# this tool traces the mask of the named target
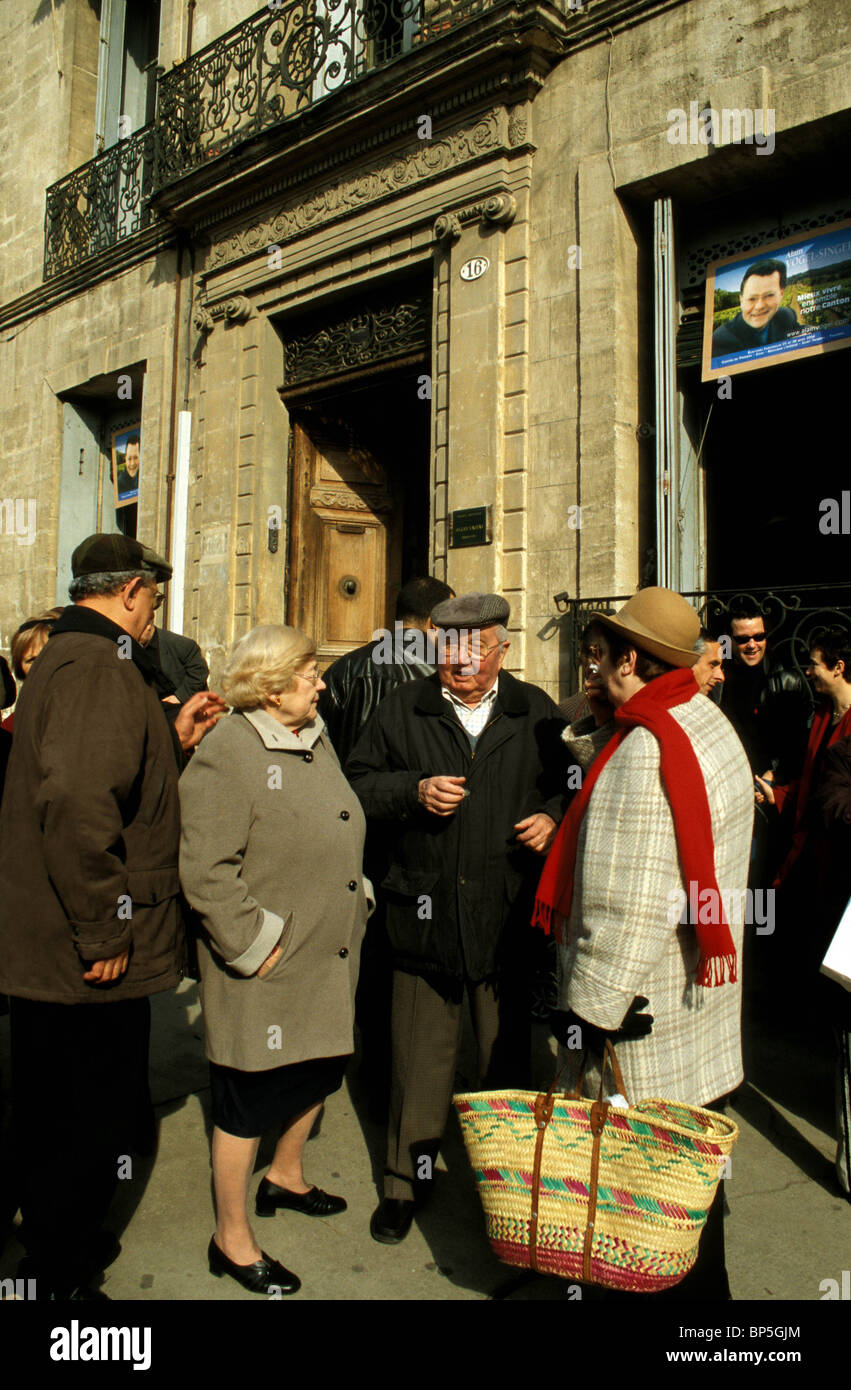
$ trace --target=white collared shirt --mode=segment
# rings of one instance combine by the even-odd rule
[[[445,686],[441,686],[443,698],[450,702],[465,730],[474,740],[481,734],[491,715],[497,695],[499,676],[495,683],[485,694],[477,705],[471,706],[465,704],[452,692]]]

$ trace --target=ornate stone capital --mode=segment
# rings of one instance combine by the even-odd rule
[[[197,305],[193,317],[193,323],[197,330],[203,334],[209,333],[218,321],[222,320],[226,323],[242,323],[250,318],[252,311],[251,303],[245,295],[235,295],[224,299],[212,302],[204,302]]]
[[[434,226],[434,237],[437,242],[449,244],[459,238],[464,226],[478,221],[483,225],[491,224],[505,226],[510,225],[516,215],[517,207],[516,200],[512,194],[503,190],[462,208],[444,212],[436,220]]]
[[[458,217],[453,213],[444,213],[437,218],[434,224],[434,237],[436,241],[450,243],[460,238],[462,229]]]

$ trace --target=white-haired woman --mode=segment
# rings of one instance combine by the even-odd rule
[[[256,1214],[271,1217],[279,1207],[323,1217],[342,1211],[347,1203],[304,1182],[302,1151],[324,1099],[341,1086],[346,1062],[353,1049],[353,1005],[360,946],[368,913],[362,862],[365,822],[358,800],[343,775],[316,708],[322,685],[313,641],[297,630],[279,625],[252,629],[233,649],[222,679],[222,691],[233,711],[206,738],[181,779],[181,884],[188,901],[200,916],[199,957],[207,1055],[210,1062],[213,1119],[212,1160],[218,1224],[208,1252],[211,1274],[228,1274],[253,1292],[296,1292],[300,1280],[260,1249],[247,1216],[247,1196],[261,1134],[271,1128],[282,1130],[271,1165],[257,1192]]]

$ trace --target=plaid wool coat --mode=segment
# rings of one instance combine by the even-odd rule
[[[687,888],[680,868],[672,815],[660,775],[660,747],[653,735],[641,726],[633,729],[605,766],[594,788],[580,830],[567,946],[559,946],[559,1009],[572,1009],[582,1018],[605,1029],[618,1028],[635,995],[646,995],[654,1022],[649,1036],[616,1044],[629,1102],[658,1097],[704,1106],[728,1093],[742,1082],[741,1027],[742,944],[754,801],[753,783],[747,757],[731,724],[711,700],[696,692],[693,698],[670,711],[689,737],[704,778],[713,828],[716,880],[723,899],[729,902],[729,924],[737,952],[738,982],[705,989],[695,984],[699,952],[694,927],[678,920]],[[563,1049],[564,1080],[571,1089],[577,1078],[580,1052]],[[596,1096],[600,1074],[589,1066],[583,1091]],[[605,1095],[615,1089],[607,1078]]]

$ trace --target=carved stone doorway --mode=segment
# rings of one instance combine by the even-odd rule
[[[424,371],[421,366],[398,371],[386,371],[333,393],[290,402],[291,440],[290,539],[288,565],[287,621],[316,638],[318,658],[323,667],[346,652],[369,641],[375,629],[393,626],[396,593],[407,578],[428,573],[430,542],[429,499],[430,403],[421,397]]]

